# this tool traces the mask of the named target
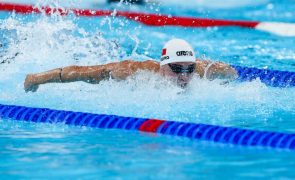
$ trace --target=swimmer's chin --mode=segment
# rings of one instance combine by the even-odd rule
[[[181,89],[177,94],[179,95],[185,93],[189,88],[189,83],[188,82],[184,83],[185,82],[181,83],[177,83],[177,86],[181,88]]]
[[[184,89],[187,88],[189,83],[187,82],[178,82],[177,85],[182,88]]]

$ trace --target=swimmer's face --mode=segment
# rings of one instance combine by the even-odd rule
[[[180,62],[176,63],[172,63],[166,64],[162,66],[161,67],[160,71],[163,76],[170,78],[177,83],[177,85],[181,86],[182,87],[186,87],[189,82],[192,78],[195,72],[196,64],[191,62]]]

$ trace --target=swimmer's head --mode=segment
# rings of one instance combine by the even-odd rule
[[[162,50],[162,55],[160,61],[160,65],[162,66],[170,63],[189,62],[195,63],[196,60],[194,51],[190,44],[184,40],[180,39],[172,39],[165,44]]]
[[[196,68],[196,60],[194,51],[190,44],[184,40],[180,39],[172,39],[165,44],[162,50],[162,54],[160,64],[160,70],[161,74],[174,80],[182,87],[185,87],[192,78]]]

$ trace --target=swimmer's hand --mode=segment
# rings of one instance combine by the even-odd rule
[[[35,78],[33,74],[28,74],[26,77],[24,84],[24,88],[25,92],[30,92],[28,91],[36,92],[39,86],[36,82],[35,84]]]
[[[210,80],[219,79],[224,79],[228,81],[232,81],[239,77],[238,76],[237,72],[234,68],[229,65],[228,65],[224,63],[218,62],[213,64],[212,64],[205,73],[206,74],[206,78]]]

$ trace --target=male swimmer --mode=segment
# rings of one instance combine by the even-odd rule
[[[220,62],[203,61],[196,59],[194,51],[190,44],[181,39],[172,39],[166,43],[162,50],[162,54],[160,62],[149,60],[141,62],[129,60],[102,65],[88,66],[69,66],[35,74],[31,74],[27,75],[24,84],[24,88],[26,92],[31,91],[35,92],[40,84],[55,82],[65,82],[84,81],[90,83],[98,83],[103,80],[114,79],[119,80],[123,80],[141,70],[150,71],[156,73],[158,73],[174,82],[181,87],[186,87],[195,73],[197,75],[201,78],[206,78],[210,80],[216,79],[216,78],[232,80],[237,77],[237,73],[235,69],[228,65]]]

